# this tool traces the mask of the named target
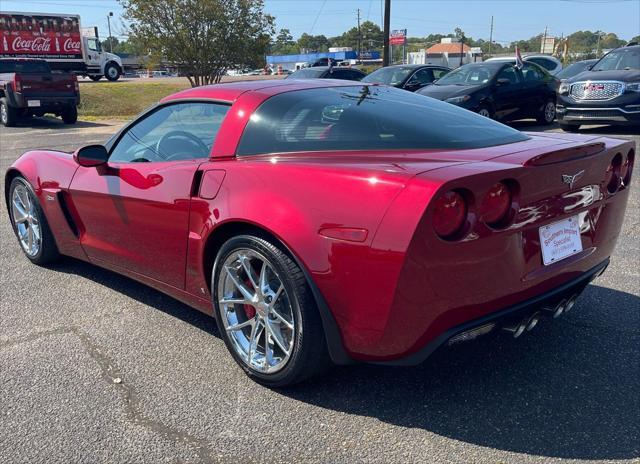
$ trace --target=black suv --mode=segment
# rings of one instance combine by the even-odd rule
[[[634,44],[613,50],[593,65],[590,71],[583,72],[574,77],[562,82],[558,93],[557,108],[557,118],[561,128],[566,131],[576,132],[582,124],[640,125],[640,45]]]

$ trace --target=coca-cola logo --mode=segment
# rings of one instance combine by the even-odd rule
[[[70,38],[69,38],[64,41],[63,48],[65,52],[79,52],[81,49],[81,45],[80,41],[75,41]]]
[[[20,37],[16,37],[13,42],[12,45],[14,51],[21,51],[44,52],[49,52],[51,45],[51,38],[38,37],[31,39],[24,39]]]

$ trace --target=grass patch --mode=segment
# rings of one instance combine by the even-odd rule
[[[166,96],[189,87],[189,83],[161,83],[100,82],[80,84],[81,102],[79,108],[79,118],[86,120],[109,119],[129,119],[136,115]]]

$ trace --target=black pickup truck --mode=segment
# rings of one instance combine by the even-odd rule
[[[43,60],[31,59],[0,59],[0,122],[5,126],[14,126],[19,117],[36,116],[43,116],[46,112],[61,116],[65,124],[74,124],[77,119],[77,106],[80,100],[79,87],[75,74],[52,72],[47,62]]]
[[[640,45],[632,44],[611,51],[589,69],[561,83],[558,94],[556,110],[558,123],[563,130],[572,132],[579,130],[581,124],[640,125]]]

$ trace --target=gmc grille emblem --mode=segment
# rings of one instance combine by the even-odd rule
[[[586,170],[583,170],[573,175],[563,174],[562,177],[562,182],[566,184],[571,188],[573,187],[574,183],[578,180],[584,175],[585,171]]]
[[[591,91],[599,91],[604,90],[604,84],[589,84],[584,86],[584,90]]]

